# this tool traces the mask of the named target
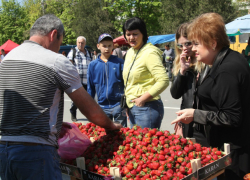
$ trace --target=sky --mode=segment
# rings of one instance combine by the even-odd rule
[[[23,0],[17,0],[15,1],[19,2],[20,5],[22,5]],[[0,0],[0,6],[2,6],[2,0]]]

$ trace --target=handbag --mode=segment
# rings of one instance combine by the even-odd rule
[[[120,106],[122,108],[128,108],[126,101],[126,97],[125,94],[123,94],[121,95]],[[134,59],[129,71],[127,78],[126,84],[124,88],[124,93],[127,85],[127,84],[130,73],[131,70],[137,56],[139,52],[144,45],[144,43],[142,46],[138,51]]]
[[[123,108],[128,108],[126,101],[126,97],[125,94],[122,94],[121,96],[120,107]]]

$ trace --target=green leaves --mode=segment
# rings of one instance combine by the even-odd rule
[[[112,16],[116,16],[116,17],[114,25],[117,30],[121,33],[122,33],[122,27],[125,21],[130,18],[135,16],[139,17],[144,20],[147,26],[147,30],[149,35],[153,35],[158,32],[159,32],[159,27],[158,18],[160,15],[160,10],[162,3],[158,0],[115,0],[111,2],[109,0],[105,0],[108,4],[106,8]]]
[[[231,0],[145,0],[42,0],[24,0],[22,6],[15,0],[2,0],[2,5],[0,8],[0,43],[2,44],[10,39],[19,44],[24,40],[29,38],[29,30],[37,18],[43,15],[43,13],[53,13],[62,20],[67,35],[64,37],[63,44],[75,44],[77,36],[82,35],[87,38],[87,44],[95,49],[99,35],[105,32],[111,34],[114,38],[120,36],[122,33],[122,27],[125,21],[130,18],[136,16],[142,18],[145,22],[147,27],[148,35],[170,34],[175,33],[178,26],[182,23],[189,21],[199,15],[206,12],[216,12],[222,15],[226,23],[230,22],[238,16],[242,16],[247,11],[243,10],[239,11],[238,8],[249,5],[250,1],[238,0],[236,4],[232,4]]]
[[[0,22],[1,26],[0,33],[0,42],[1,44],[5,43],[8,39],[10,39],[15,42],[19,44],[23,42],[24,38],[23,37],[23,32],[27,29],[26,24],[27,20],[28,22],[27,15],[24,9],[19,3],[14,0],[11,0],[7,1],[3,0],[2,3],[2,5],[0,11]]]
[[[162,1],[162,7],[161,11],[162,15],[159,18],[161,29],[160,35],[161,34],[170,34],[175,33],[179,25],[185,22],[187,22],[193,19],[202,13],[213,12],[219,13],[224,19],[226,24],[227,23],[231,21],[237,17],[237,11],[235,7],[232,3],[231,0],[219,0],[221,1],[213,0],[165,0],[167,1]]]

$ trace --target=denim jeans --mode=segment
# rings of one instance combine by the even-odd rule
[[[127,127],[127,122],[126,109],[122,109],[119,104],[118,106],[112,107],[114,108],[107,109],[103,109],[103,110],[108,117],[112,120],[114,119],[114,122],[118,122],[124,126],[122,127]]]
[[[35,146],[29,145],[30,146],[20,145],[8,145],[8,141],[6,144],[0,144],[0,179],[3,180],[46,180],[62,180],[62,176],[59,164],[60,158],[55,147],[46,145],[39,145]]]
[[[146,102],[144,106],[142,107],[138,107],[135,105],[131,108],[129,110],[129,117],[131,125],[131,129],[133,125],[137,125],[142,127],[143,128],[147,127],[150,128],[156,128],[160,129],[161,124],[164,114],[164,108],[161,99],[158,100]]]

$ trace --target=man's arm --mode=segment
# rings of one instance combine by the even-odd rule
[[[68,95],[79,109],[83,115],[85,115],[87,119],[93,123],[106,129],[107,130],[113,130],[120,129],[122,126],[119,124],[114,124],[106,115],[101,108],[94,100],[85,90],[83,87],[80,87],[80,88],[73,92],[69,94]]]

